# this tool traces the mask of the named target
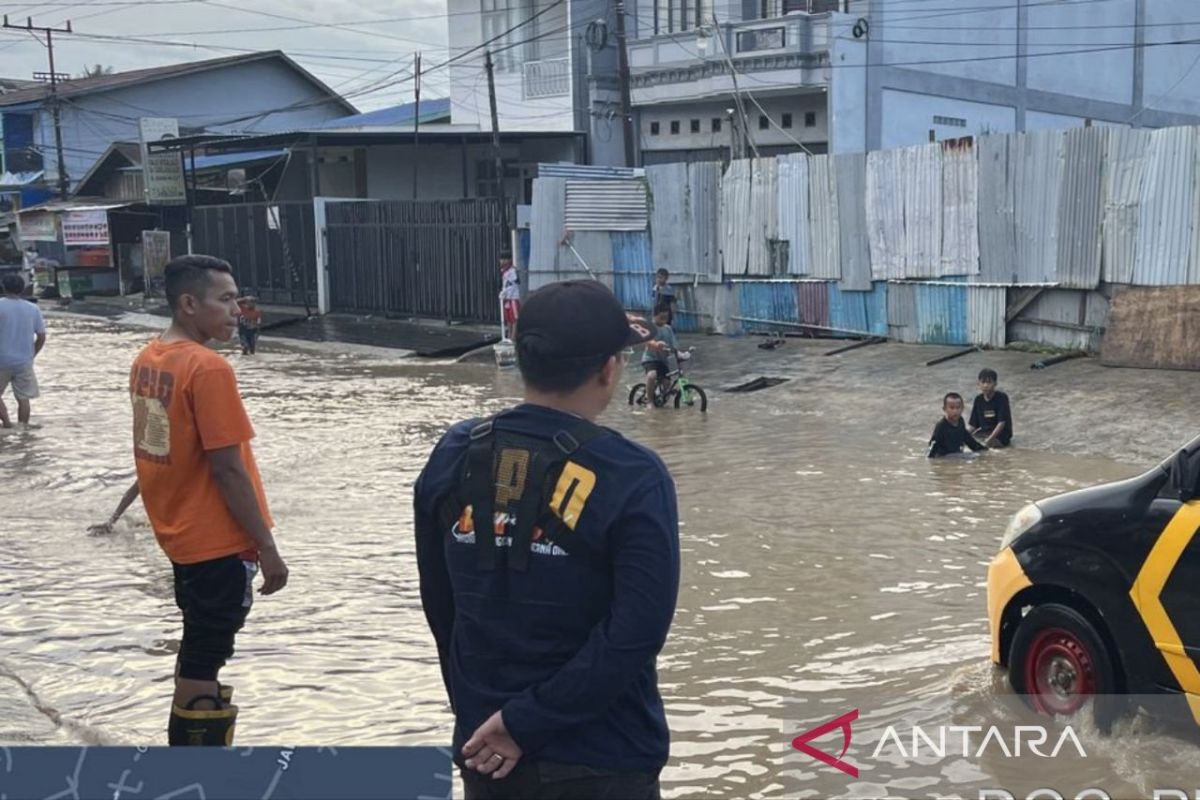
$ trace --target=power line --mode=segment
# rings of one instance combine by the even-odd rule
[[[321,27],[371,25],[434,20],[448,20],[460,16],[478,16],[480,11],[465,11],[440,14],[397,17],[385,17],[333,23],[311,21],[289,26],[254,28],[235,28],[220,30],[178,31],[147,33],[146,36],[164,36],[207,35],[270,32],[308,29]],[[237,7],[236,10],[300,22],[298,19]],[[180,0],[191,3],[202,2],[202,0]]]
[[[951,26],[895,25],[889,22],[885,23],[885,30],[915,30],[945,32],[972,31],[1072,31],[1117,29],[1124,30],[1166,27],[1170,28],[1200,25],[1200,21],[1189,21],[1185,22],[1116,24],[1098,25],[1055,25],[1033,26]]]
[[[434,46],[427,42],[377,31],[352,27],[339,23],[322,23],[311,20],[268,12],[242,6],[229,5],[215,0],[198,0],[205,5],[226,10],[230,10],[310,25],[317,27],[339,30],[360,35],[369,36],[424,46]]]

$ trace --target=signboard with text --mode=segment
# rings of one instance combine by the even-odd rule
[[[64,246],[76,246],[109,245],[109,232],[108,219],[106,210],[67,211],[62,217],[62,238]]]
[[[141,145],[144,183],[147,202],[151,204],[170,205],[181,205],[187,202],[186,186],[180,153],[176,151],[166,152],[149,152],[148,145],[162,140],[179,138],[178,120],[171,118],[156,118],[144,117],[139,119],[139,130]]]
[[[45,211],[30,211],[19,213],[19,236],[23,243],[39,241],[44,242],[58,242],[57,216],[53,212]]]
[[[160,297],[164,295],[164,269],[171,257],[170,248],[170,231],[142,231],[143,263],[145,287],[144,296],[149,297]]]

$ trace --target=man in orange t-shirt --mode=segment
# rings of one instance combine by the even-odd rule
[[[271,534],[272,521],[250,443],[255,434],[242,403],[233,370],[225,359],[204,345],[211,339],[230,341],[238,325],[237,287],[229,263],[209,256],[191,255],[174,259],[165,267],[165,293],[174,317],[168,330],[138,353],[130,377],[137,483],[156,538],[173,565],[176,602],[183,613],[183,633],[177,661],[174,697],[168,732],[170,745],[231,745],[238,707],[231,705],[232,688],[218,683],[218,672],[233,652],[235,635],[244,623],[253,599],[253,578],[261,564],[264,580],[260,593],[269,595],[285,587],[289,573]]]

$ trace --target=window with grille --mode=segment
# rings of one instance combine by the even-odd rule
[[[933,124],[954,127],[959,127],[963,128],[967,127],[967,120],[962,118],[933,115]]]
[[[481,0],[482,42],[491,42],[487,45],[492,51],[495,68],[500,71],[510,72],[519,71],[523,62],[539,60],[539,30],[542,19],[531,19],[538,13],[537,0]]]
[[[691,30],[711,22],[711,0],[654,0],[654,29],[656,34],[665,34]]]

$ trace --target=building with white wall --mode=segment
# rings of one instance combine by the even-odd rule
[[[614,3],[604,0],[448,0],[450,56],[455,60],[451,67],[451,120],[456,125],[476,126],[478,130],[491,131],[490,105],[485,65],[485,49],[493,52],[495,89],[500,131],[578,132],[586,134],[586,159],[589,163],[624,164],[624,152],[619,107]]]
[[[629,49],[638,140],[645,164],[727,158],[731,147],[741,154],[773,155],[790,151],[857,152],[990,132],[999,133],[1090,124],[1153,127],[1200,123],[1200,4],[1189,0],[981,0],[969,3],[923,0],[629,0],[634,22]]]

